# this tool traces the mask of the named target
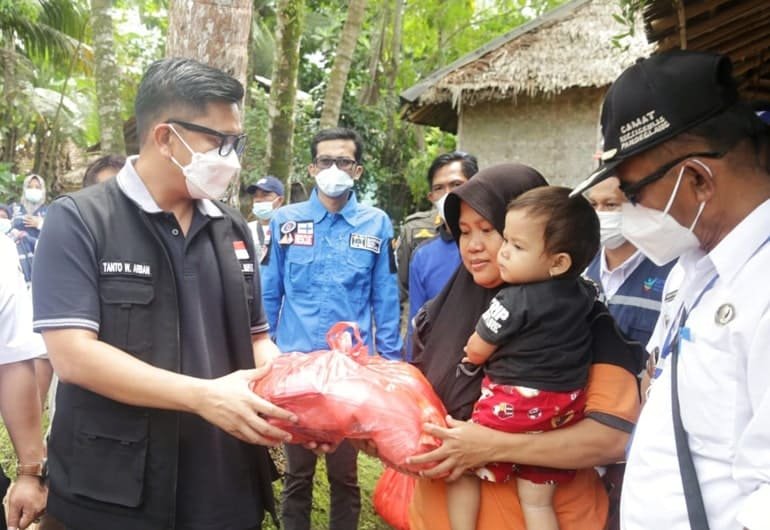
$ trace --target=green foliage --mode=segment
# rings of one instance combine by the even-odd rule
[[[11,164],[7,162],[0,162],[0,203],[9,204],[17,200],[21,197],[23,185],[24,176],[20,174],[16,174],[11,171]]]
[[[644,9],[649,5],[651,0],[619,0],[620,13],[613,13],[613,18],[622,26],[625,28],[623,32],[612,37],[612,42],[614,46],[623,49],[628,49],[629,45],[626,41],[630,37],[634,37],[636,29],[635,26],[637,17],[641,16]]]

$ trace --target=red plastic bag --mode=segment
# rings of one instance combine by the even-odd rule
[[[376,513],[388,524],[397,530],[410,530],[409,521],[409,508],[415,488],[415,478],[397,471],[391,468],[387,468],[378,480],[373,493],[373,503]]]
[[[253,391],[275,404],[296,414],[299,420],[297,424],[271,419],[272,423],[292,434],[294,443],[317,442],[337,443],[345,439],[372,439],[376,445],[381,459],[388,464],[416,471],[426,466],[407,466],[405,461],[408,456],[429,451],[441,445],[439,440],[422,432],[422,423],[429,422],[444,426],[445,409],[429,383],[419,371],[409,364],[368,355],[355,324],[341,322],[332,327],[326,335],[331,350],[308,353],[288,353],[276,359],[268,375],[254,383]],[[348,330],[352,328],[356,341],[354,345]]]

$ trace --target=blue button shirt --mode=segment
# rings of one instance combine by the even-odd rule
[[[411,340],[413,331],[412,320],[422,306],[437,295],[443,288],[461,264],[461,259],[457,244],[447,231],[442,230],[440,235],[420,245],[413,253],[409,267],[409,309],[407,339],[407,359],[411,360],[412,353]]]
[[[390,218],[381,210],[358,203],[353,192],[340,212],[333,213],[326,210],[314,189],[309,200],[281,208],[274,215],[270,225],[272,236],[267,262],[261,268],[264,305],[271,331],[280,350],[284,352],[308,352],[327,348],[326,334],[330,327],[340,321],[356,321],[370,352],[392,359],[401,359],[402,343],[399,334],[399,298],[392,247],[393,230]],[[376,350],[372,345],[376,325]]]

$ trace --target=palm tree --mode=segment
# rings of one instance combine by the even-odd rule
[[[320,128],[335,127],[338,122],[344,91],[357,42],[358,36],[364,21],[366,6],[366,0],[349,0],[347,18],[337,46],[326,92],[320,122]]]

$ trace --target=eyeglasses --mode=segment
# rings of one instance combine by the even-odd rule
[[[169,119],[164,123],[171,124],[176,124],[190,131],[201,133],[219,138],[220,142],[218,152],[220,156],[228,156],[234,150],[240,158],[245,148],[247,134],[236,135],[223,133],[210,128],[176,119]]]
[[[698,152],[686,154],[674,160],[665,164],[650,174],[638,181],[633,183],[621,183],[619,187],[631,204],[637,204],[639,194],[642,189],[647,186],[662,178],[674,167],[687,159],[696,157],[721,158],[726,153],[722,152]]]
[[[333,165],[336,165],[340,169],[344,171],[350,170],[357,164],[356,160],[345,157],[338,157],[318,156],[314,161],[315,166],[321,169],[325,169],[329,168]]]

